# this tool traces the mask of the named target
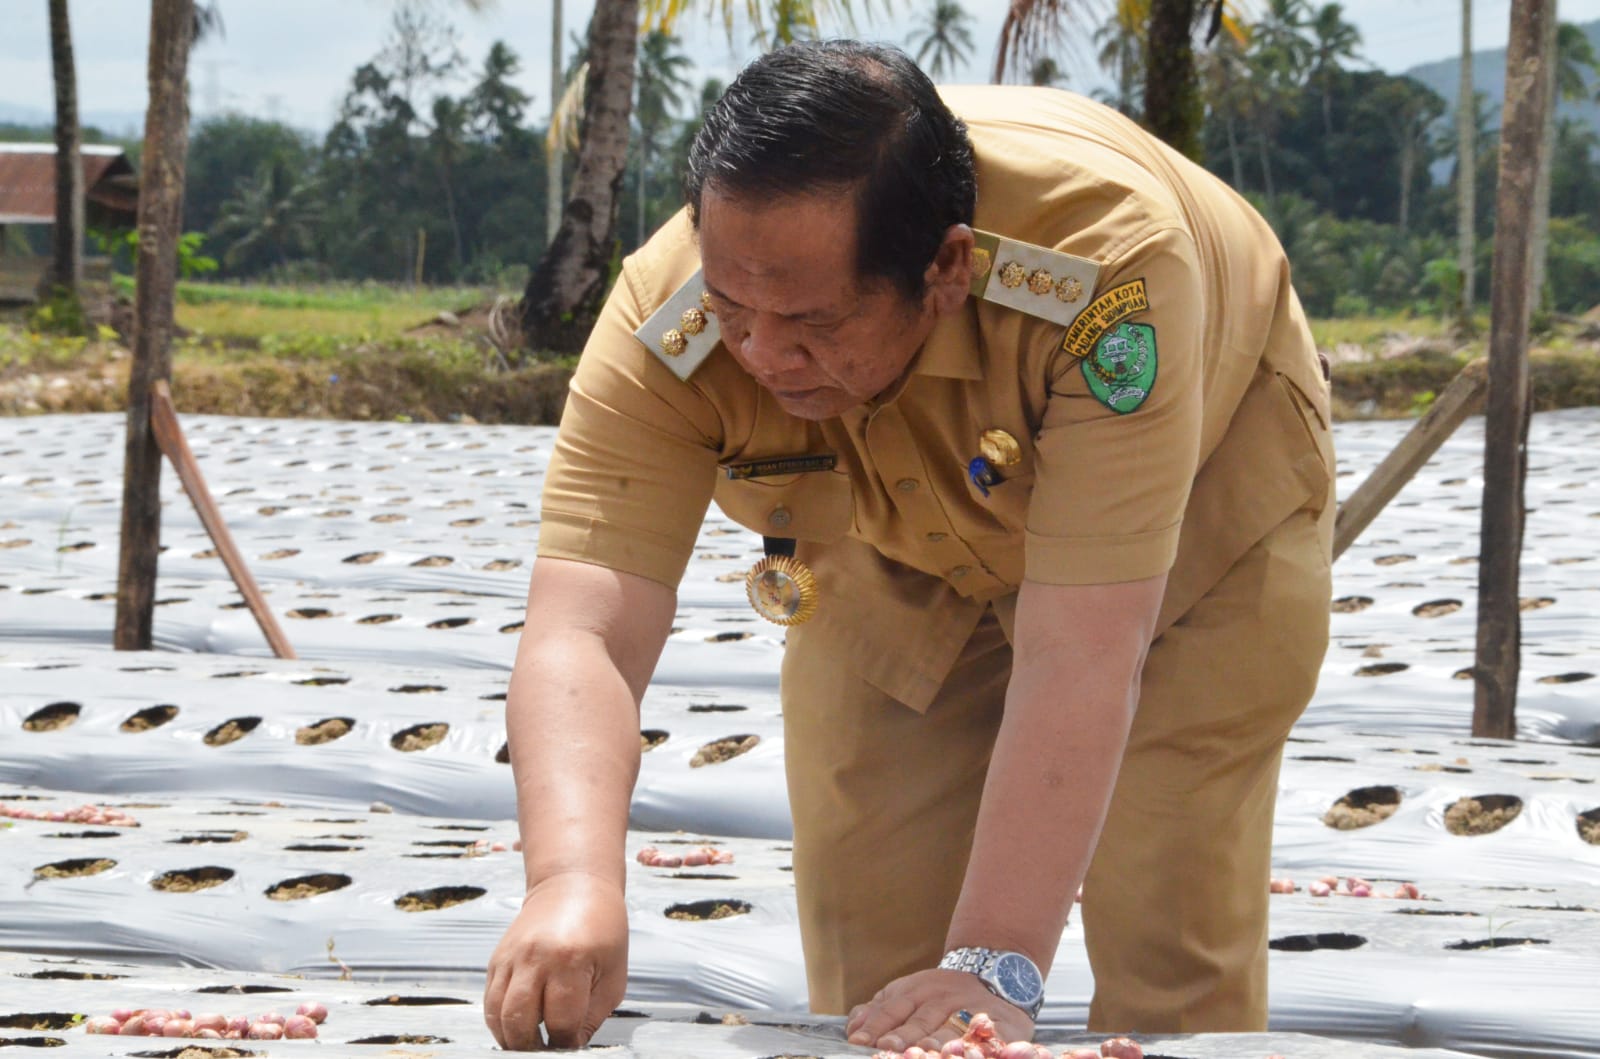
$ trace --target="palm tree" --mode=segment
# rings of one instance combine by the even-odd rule
[[[233,268],[264,260],[283,265],[312,245],[319,191],[313,181],[300,179],[285,159],[279,157],[262,166],[253,178],[240,184],[222,207],[212,234],[219,237],[235,237],[223,255],[224,263]]]
[[[84,236],[84,179],[81,158],[81,131],[79,126],[75,64],[67,0],[49,0],[50,35],[55,98],[55,195],[56,201],[53,237],[53,263],[49,274],[54,296],[77,301],[82,275],[82,243]]]
[[[1242,191],[1244,185],[1243,160],[1241,150],[1239,125],[1246,119],[1251,102],[1251,88],[1249,64],[1243,48],[1230,36],[1223,36],[1205,55],[1200,68],[1201,81],[1213,112],[1221,120],[1225,133],[1233,187]]]
[[[1354,59],[1362,41],[1358,28],[1343,19],[1343,9],[1340,3],[1330,2],[1317,9],[1309,25],[1311,33],[1311,61],[1310,80],[1318,86],[1321,97],[1324,133],[1327,137],[1332,135],[1331,103],[1333,81],[1341,69],[1341,60]]]
[[[1068,83],[1067,71],[1062,70],[1054,57],[1042,56],[1035,60],[1029,68],[1027,79],[1029,84],[1036,87],[1052,87]]]
[[[635,114],[639,129],[639,156],[637,178],[636,224],[636,244],[643,244],[647,233],[648,180],[653,154],[669,118],[683,103],[683,93],[692,87],[687,74],[694,64],[682,51],[679,38],[656,29],[646,34],[640,45],[635,94]]]
[[[1115,103],[1119,111],[1130,116],[1137,116],[1139,105],[1137,86],[1143,74],[1145,63],[1144,26],[1137,19],[1138,12],[1130,5],[1119,5],[1094,33],[1094,40],[1100,47],[1097,57],[1101,67],[1112,76],[1117,86]]]
[[[1457,261],[1461,287],[1458,299],[1458,325],[1464,332],[1471,329],[1475,287],[1476,185],[1477,162],[1476,153],[1476,98],[1473,77],[1473,60],[1471,28],[1472,0],[1462,0],[1462,41],[1456,118],[1457,125]]]
[[[755,41],[762,51],[803,39],[816,38],[824,21],[854,28],[856,0],[707,0],[699,5],[693,0],[640,0],[641,32],[659,31],[674,32],[678,19],[701,5],[709,15],[722,21],[731,44],[738,12],[742,12],[753,28]],[[862,9],[870,12],[872,0],[861,0]]]
[[[1393,140],[1398,154],[1399,196],[1397,227],[1403,232],[1408,228],[1412,187],[1419,168],[1428,165],[1431,145],[1430,130],[1443,111],[1443,102],[1435,93],[1407,79],[1392,79],[1383,84],[1374,94],[1378,111],[1384,115],[1384,124]]]
[[[915,47],[915,61],[924,68],[933,79],[940,80],[966,62],[974,47],[970,26],[972,17],[957,0],[934,0],[933,6],[926,15],[919,32],[914,32],[908,42]]]
[[[1533,258],[1529,276],[1532,305],[1540,305],[1547,267],[1550,206],[1551,159],[1555,143],[1557,103],[1561,100],[1575,101],[1595,98],[1591,81],[1600,71],[1600,62],[1586,33],[1577,26],[1551,18],[1549,22],[1554,39],[1547,43],[1546,52],[1551,58],[1548,70],[1549,82],[1549,103],[1546,109],[1541,145],[1543,164],[1539,170],[1535,193],[1531,238]]]

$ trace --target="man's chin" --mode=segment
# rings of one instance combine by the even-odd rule
[[[785,392],[772,391],[774,397],[782,408],[791,415],[808,420],[823,420],[836,417],[858,403],[853,397],[841,390],[826,387],[809,390]]]

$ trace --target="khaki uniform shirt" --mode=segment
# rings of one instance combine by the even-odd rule
[[[939,322],[902,379],[878,398],[829,421],[811,422],[788,415],[718,345],[684,381],[633,333],[700,268],[693,231],[681,212],[627,261],[576,370],[545,483],[539,554],[599,564],[677,586],[710,502],[756,533],[798,538],[823,587],[818,615],[792,632],[915,709],[925,709],[988,604],[1009,605],[1023,579],[1063,585],[1128,581],[1169,573],[1162,628],[1190,607],[1251,545],[1300,506],[1327,503],[1332,461],[1326,386],[1278,244],[1265,222],[1230,189],[1108,108],[1058,89],[962,87],[942,91],[974,141],[978,194],[974,228],[1098,264],[1080,305],[1102,298],[1069,327],[1057,320],[979,296]],[[1095,394],[1083,355],[1104,329],[1093,326],[1109,292],[1135,290],[1139,280],[1149,306],[1124,318],[1151,330],[1156,372],[1146,400],[1124,413]],[[996,427],[1018,440],[1022,457],[984,497],[967,474],[982,432]],[[818,453],[837,457],[835,469],[732,481],[718,466]]]

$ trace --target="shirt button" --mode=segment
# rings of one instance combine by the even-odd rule
[[[941,542],[947,538],[947,534],[936,531],[925,533],[925,539],[930,542]]]
[[[769,523],[775,527],[782,528],[789,526],[792,521],[792,515],[786,508],[780,507],[773,510],[769,516]]]
[[[971,573],[971,567],[966,565],[958,565],[950,571],[950,576],[957,579],[962,578]]]
[[[899,491],[908,493],[914,491],[919,487],[919,483],[916,479],[908,478],[903,478],[896,483],[896,487]]]

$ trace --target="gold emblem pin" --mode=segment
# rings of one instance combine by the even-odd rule
[[[1062,279],[1056,285],[1056,297],[1060,300],[1067,303],[1077,302],[1083,295],[1083,286],[1077,278],[1069,276]]]
[[[687,340],[683,332],[676,328],[672,328],[663,333],[660,340],[662,352],[667,356],[676,357],[682,354],[687,349]]]
[[[993,428],[983,432],[980,438],[979,446],[980,454],[993,465],[999,467],[1013,466],[1021,462],[1021,453],[1020,446],[1016,439],[1006,431],[997,428]]]
[[[1014,289],[1022,285],[1026,278],[1026,269],[1020,264],[1011,260],[1002,266],[999,273],[999,277],[1003,286]]]
[[[1048,270],[1040,268],[1033,271],[1028,278],[1028,286],[1030,291],[1037,295],[1049,293],[1054,287],[1054,278]]]
[[[992,256],[988,250],[982,247],[974,247],[972,252],[971,273],[974,278],[981,278],[988,272],[992,265]]]
[[[681,318],[680,327],[684,334],[691,336],[702,334],[706,326],[707,320],[705,312],[697,307],[691,307],[683,311]]]
[[[707,291],[702,291],[700,295],[700,307],[707,315],[715,315],[712,305],[711,297]]]
[[[766,620],[782,626],[798,625],[812,617],[817,610],[819,593],[814,575],[802,562],[790,556],[770,555],[755,563],[745,578],[748,598],[755,611]]]

